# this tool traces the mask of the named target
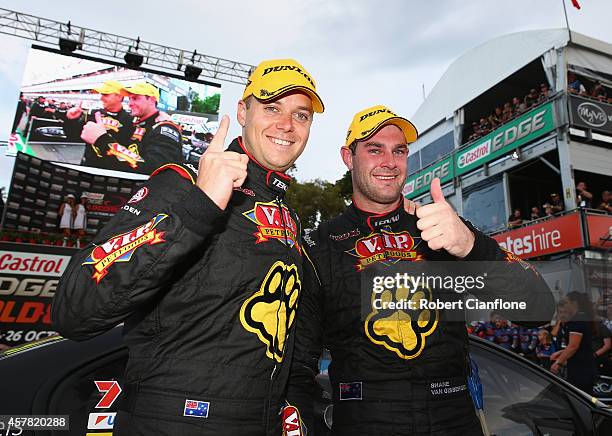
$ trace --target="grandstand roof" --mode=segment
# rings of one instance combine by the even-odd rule
[[[552,48],[559,48],[567,45],[569,36],[566,28],[524,31],[501,36],[488,41],[464,53],[451,64],[411,119],[421,133],[440,121],[451,116],[455,110],[463,106],[485,91],[520,69]],[[586,46],[598,51],[612,52],[609,44],[572,32],[572,42],[577,45]]]

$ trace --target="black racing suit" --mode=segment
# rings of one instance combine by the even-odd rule
[[[468,436],[482,434],[466,382],[469,373],[468,340],[463,309],[458,311],[374,307],[374,298],[395,303],[404,299],[451,302],[464,297],[455,290],[423,287],[401,289],[394,285],[378,295],[374,290],[374,276],[393,276],[399,272],[436,276],[469,274],[476,275],[485,270],[484,289],[473,294],[485,300],[500,296],[527,303],[527,309],[540,311],[529,316],[550,320],[554,306],[549,288],[529,264],[500,249],[497,243],[465,222],[475,235],[475,246],[463,262],[443,251],[435,252],[420,237],[416,224],[417,218],[406,213],[401,207],[386,215],[376,215],[361,211],[353,204],[340,216],[320,225],[318,229],[304,236],[305,251],[316,266],[316,271],[306,273],[306,286],[298,315],[294,355],[288,393],[288,402],[299,410],[308,430],[314,428],[312,398],[316,392],[314,377],[318,372],[317,361],[324,346],[332,353],[329,371],[334,407],[332,433],[342,435],[457,435]],[[521,314],[516,312],[507,314],[518,319]],[[449,266],[459,265],[458,271],[449,270]],[[468,262],[494,260],[498,262]]]
[[[64,132],[68,142],[82,142],[81,135],[84,126],[88,121],[96,122],[96,113],[100,113],[100,118],[106,129],[109,136],[113,137],[116,142],[125,143],[129,140],[133,130],[133,117],[126,111],[122,109],[118,112],[111,112],[104,109],[95,109],[87,112],[79,118],[74,119],[70,119],[64,116],[63,120],[64,124]],[[108,155],[102,150],[94,144],[86,144],[84,153],[81,164],[99,168],[117,170],[117,159]]]
[[[94,147],[103,155],[112,161],[111,169],[139,173],[148,175],[161,166],[167,163],[182,162],[182,145],[180,128],[170,121],[155,122],[160,112],[156,112],[148,117],[134,120],[133,126],[127,138],[122,134],[118,138],[108,133],[101,136],[95,141]]]
[[[248,167],[248,176],[242,187],[235,189],[226,210],[222,211],[194,184],[195,174],[185,167],[170,164],[153,173],[148,181],[99,233],[93,243],[74,256],[59,283],[52,307],[53,328],[73,340],[86,340],[124,322],[124,341],[130,350],[114,435],[280,435],[279,412],[284,401],[293,344],[293,328],[302,285],[302,247],[296,240],[300,234],[300,225],[296,214],[284,204],[283,199],[290,177],[264,169],[251,158]],[[239,137],[229,146],[229,150],[244,154]]]

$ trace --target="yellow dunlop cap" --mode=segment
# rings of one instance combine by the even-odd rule
[[[252,73],[249,78],[242,97],[242,101],[252,95],[260,101],[266,101],[275,99],[291,91],[298,90],[303,92],[311,98],[314,111],[321,114],[324,110],[324,106],[322,101],[316,91],[316,85],[314,80],[302,65],[292,59],[282,59],[280,60],[270,60],[261,62]]]
[[[160,97],[158,88],[151,84],[146,82],[138,82],[131,87],[123,89],[122,94],[126,96],[133,95],[141,95],[154,97],[158,102]]]
[[[96,88],[93,88],[93,91],[100,94],[121,94],[122,90],[124,90],[124,86],[119,82],[111,80],[105,82],[100,86]]]
[[[417,130],[413,124],[405,118],[399,116],[388,108],[382,105],[378,105],[363,110],[357,113],[353,118],[348,130],[345,143],[345,147],[349,147],[354,141],[360,141],[365,140],[372,136],[382,127],[390,124],[398,127],[403,131],[408,145],[417,140],[418,136]]]

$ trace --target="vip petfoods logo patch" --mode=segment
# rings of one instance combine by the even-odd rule
[[[127,148],[117,143],[109,144],[109,148],[106,154],[110,156],[115,156],[118,160],[122,162],[127,162],[133,169],[137,168],[138,164],[144,162],[144,159],[138,154],[137,147],[135,144]]]
[[[240,312],[240,321],[243,327],[249,332],[256,334],[260,341],[266,345],[265,354],[269,358],[281,363],[284,357],[284,349],[288,331],[294,322],[301,290],[301,282],[298,270],[294,264],[288,265],[281,261],[277,261],[271,267],[258,290],[243,303]]]
[[[129,232],[118,235],[110,239],[104,244],[96,246],[92,252],[81,265],[93,265],[94,269],[93,277],[98,284],[107,273],[109,268],[116,262],[129,262],[132,256],[136,250],[144,245],[153,245],[165,242],[163,238],[165,232],[156,229],[157,225],[169,216],[166,214],[158,214],[151,220],[145,224]]]
[[[378,261],[386,265],[391,265],[403,260],[415,261],[416,260],[421,260],[415,249],[420,244],[421,238],[414,238],[407,232],[402,232],[396,233],[384,230],[380,232],[376,232],[357,240],[353,249],[347,251],[347,253],[358,258],[358,262],[355,264],[357,271],[361,271]]]
[[[282,208],[281,210],[276,203],[272,202],[266,203],[260,202],[256,202],[254,208],[248,211],[243,213],[246,218],[257,225],[257,230],[254,234],[257,244],[265,242],[274,239],[295,248],[301,255],[301,248],[297,241],[298,227],[289,210],[284,204],[281,204]]]

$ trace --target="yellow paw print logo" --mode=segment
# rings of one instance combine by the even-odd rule
[[[398,288],[393,290],[385,290],[380,295],[373,293],[372,298],[372,311],[367,317],[364,324],[366,335],[373,343],[380,345],[393,352],[403,359],[413,359],[420,355],[426,344],[426,338],[434,332],[438,323],[438,310],[418,309],[421,299],[432,300],[431,290],[427,288],[418,289],[412,294],[405,288]],[[401,309],[387,307],[389,302],[406,302]],[[376,306],[382,309],[375,309],[375,300],[380,300]]]
[[[295,265],[287,265],[281,261],[276,261],[268,272],[259,290],[244,302],[240,311],[240,322],[246,330],[257,335],[261,342],[266,345],[266,356],[279,362],[283,360],[284,354],[283,352],[288,331],[294,322],[302,285]]]

